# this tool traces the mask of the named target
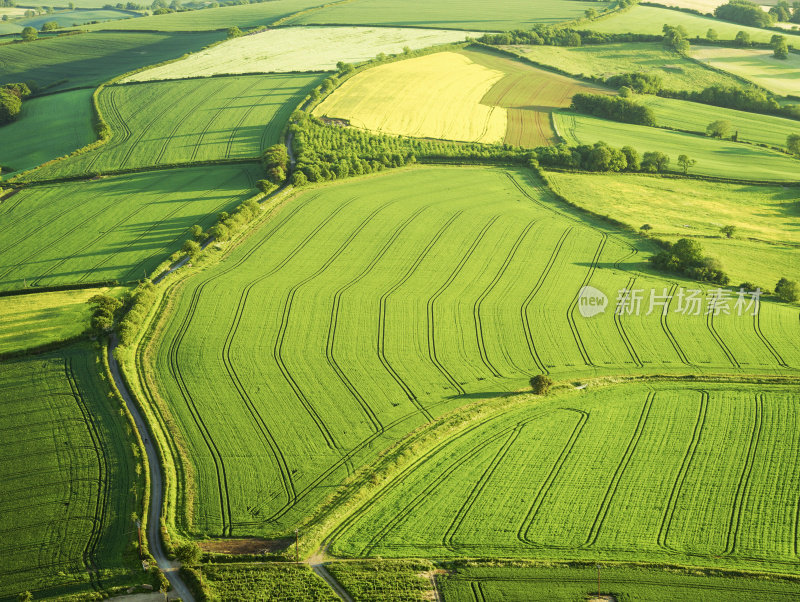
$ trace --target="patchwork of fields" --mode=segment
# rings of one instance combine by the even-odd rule
[[[719,69],[725,70],[761,86],[779,95],[792,95],[800,97],[800,56],[790,53],[787,59],[781,60],[774,58],[771,50],[765,49],[739,49],[708,47],[699,47],[692,52],[692,57]],[[800,41],[800,37],[793,43]]]
[[[0,477],[4,486],[0,502],[0,531],[4,536],[0,546],[0,598],[15,598],[20,591],[33,591],[37,599],[83,592],[87,593],[130,583],[138,563],[131,547],[137,533],[129,515],[136,509],[133,487],[143,486],[128,440],[130,429],[108,395],[108,385],[101,380],[99,357],[88,345],[79,345],[48,354],[0,363],[0,430],[3,434],[0,446]]]
[[[477,393],[521,389],[531,374],[544,371],[557,375],[672,372],[792,372],[800,366],[800,357],[789,333],[800,333],[795,311],[764,302],[760,317],[659,315],[615,316],[611,311],[587,321],[577,313],[577,290],[590,282],[613,298],[623,287],[675,291],[680,284],[627,271],[643,265],[626,241],[561,212],[530,173],[484,168],[425,168],[384,175],[305,193],[217,266],[183,282],[140,361],[156,404],[179,425],[192,485],[181,482],[179,505],[193,518],[182,528],[214,535],[277,534],[314,509],[334,484],[397,438],[433,417],[467,402]]]

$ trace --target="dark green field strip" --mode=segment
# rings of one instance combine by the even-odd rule
[[[223,33],[161,34],[161,33],[89,33],[42,39],[32,43],[6,45],[0,46],[0,83],[15,82],[33,82],[49,89],[62,89],[82,87],[94,87],[113,77],[141,67],[180,57],[186,53],[198,50],[224,37]]]
[[[126,427],[99,374],[99,356],[87,346],[75,346],[56,353],[4,362],[0,371],[0,428],[4,432],[0,455],[0,474],[4,493],[0,509],[0,532],[3,542],[0,546],[0,599],[29,589],[37,596],[82,591],[101,591],[109,585],[130,579],[136,562],[130,546],[135,534],[128,517],[136,509],[133,488],[137,480],[136,463],[125,435]]]
[[[236,165],[149,172],[85,182],[44,186],[22,190],[14,198],[13,205],[0,204],[0,226],[11,234],[0,245],[0,289],[20,289],[27,285],[41,286],[111,280],[126,282],[143,278],[190,237],[189,230],[195,223],[207,228],[215,219],[218,212],[231,209],[253,194],[256,169],[246,165]],[[48,241],[41,243],[43,235]]]
[[[752,317],[715,321],[712,332],[704,316],[670,315],[667,323],[658,315],[633,315],[613,316],[617,287],[675,289],[677,284],[627,272],[643,261],[623,239],[561,212],[527,173],[488,168],[422,168],[333,185],[301,194],[220,265],[182,283],[149,348],[155,369],[147,384],[179,425],[191,459],[197,497],[184,502],[195,506],[193,531],[227,535],[274,534],[308,513],[346,475],[409,430],[475,397],[516,390],[543,368],[556,376],[667,372],[796,371],[798,356],[781,352],[782,365],[758,335]],[[626,474],[637,466],[637,453],[660,406],[657,398],[646,414],[641,403],[632,408],[622,431],[610,417],[597,426],[598,438],[609,438],[608,470],[617,477],[594,492],[599,499],[580,499],[573,510],[595,526],[591,536],[579,526],[551,545],[599,547],[614,516],[614,499],[623,494]],[[567,444],[588,455],[590,443],[577,433],[562,440],[561,458],[538,501],[526,531],[538,539],[542,524],[551,523],[562,471],[575,471]],[[576,297],[582,285],[599,286],[611,299],[607,312],[587,320],[578,313]],[[762,324],[763,337],[776,349],[785,347],[781,333]],[[775,309],[776,324],[790,325],[797,315]],[[458,549],[462,530],[475,528],[466,517],[451,540]],[[724,348],[737,354],[740,367],[733,365]],[[573,411],[570,432],[580,426]],[[746,355],[737,351],[740,343],[750,346]]]

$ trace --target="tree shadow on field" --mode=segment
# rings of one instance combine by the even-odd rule
[[[481,399],[488,399],[497,398],[514,397],[522,395],[527,395],[529,391],[504,391],[500,392],[496,391],[485,391],[481,392],[475,392],[449,396],[446,399],[472,399],[476,400]]]

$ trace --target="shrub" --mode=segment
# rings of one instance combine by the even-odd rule
[[[641,171],[652,173],[665,171],[668,168],[670,161],[669,157],[664,153],[657,151],[645,152],[641,162]]]
[[[546,375],[540,374],[532,377],[530,380],[530,385],[533,393],[537,395],[546,395],[553,384],[553,381]]]
[[[597,94],[591,94],[577,93],[572,98],[571,108],[576,111],[621,122],[650,126],[654,126],[656,122],[652,109],[626,98]]]
[[[28,26],[22,29],[21,36],[22,40],[26,42],[34,41],[38,38],[38,34],[35,28]]]
[[[667,271],[681,273],[697,280],[712,282],[726,286],[729,282],[729,278],[724,272],[720,263],[715,259],[704,256],[702,245],[696,240],[683,238],[673,244],[667,243],[667,248],[649,259],[656,268]]]
[[[730,225],[725,225],[727,226],[723,226],[720,230],[721,234],[725,235],[727,239],[728,238],[732,238],[736,231],[736,226]]]
[[[188,564],[196,564],[199,560],[201,556],[201,551],[198,545],[194,542],[186,542],[176,547],[175,552],[176,557],[181,563]]]
[[[724,120],[718,120],[710,123],[706,128],[706,135],[717,138],[723,138],[729,134],[731,126],[729,121]]]
[[[625,86],[639,93],[650,94],[656,94],[662,87],[663,81],[660,75],[656,73],[628,73],[620,74],[609,77],[605,80],[608,85],[618,88]]]
[[[776,285],[775,290],[776,295],[783,301],[792,303],[797,301],[800,297],[800,286],[798,282],[789,280],[786,278],[781,278]]]
[[[800,155],[800,134],[791,134],[787,136],[787,147],[790,152],[796,155]]]
[[[181,252],[192,257],[198,254],[202,250],[200,245],[197,241],[189,239],[191,240],[186,240],[181,249]]]

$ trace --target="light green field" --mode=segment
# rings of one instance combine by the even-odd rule
[[[276,143],[292,111],[320,79],[318,75],[283,74],[262,76],[238,76],[122,85],[106,87],[99,96],[100,107],[113,133],[110,141],[94,150],[41,168],[25,176],[25,180],[45,180],[73,175],[104,172],[149,166],[226,159],[257,159],[268,146]]]
[[[109,387],[101,378],[102,365],[97,351],[83,344],[48,354],[7,361],[0,366],[0,428],[3,434],[0,444],[0,476],[4,489],[0,501],[0,532],[4,534],[0,547],[0,598],[16,601],[18,593],[31,590],[36,600],[48,597],[63,599],[68,594],[94,595],[118,587],[147,581],[132,546],[137,534],[130,517],[132,512],[141,512],[135,502],[143,486],[129,440],[130,428],[120,413],[120,403],[109,397]]]
[[[749,33],[752,41],[768,43],[774,32],[764,29],[756,28],[723,21],[714,18],[706,17],[665,9],[646,6],[635,6],[631,9],[593,22],[586,25],[586,29],[600,32],[613,33],[636,33],[658,35],[662,35],[662,25],[667,24],[673,26],[682,25],[686,30],[690,38],[705,37],[708,29],[713,29],[717,32],[720,39],[732,40],[740,30]],[[795,38],[789,33],[789,44]]]
[[[421,0],[410,0],[398,3],[392,0],[355,0],[347,3],[309,12],[289,21],[290,24],[342,24],[355,25],[365,24],[422,27],[438,27],[456,29],[473,29],[483,31],[506,31],[514,29],[530,29],[537,23],[555,23],[583,17],[586,9],[591,8],[600,11],[608,5],[604,2],[590,2],[559,0],[532,3],[524,0],[506,0],[490,3],[480,2],[476,0],[442,0],[434,3]]]
[[[800,96],[800,56],[791,52],[786,60],[775,59],[771,50],[759,49],[739,49],[708,47],[699,47],[692,52],[693,57],[714,67],[724,70],[751,81],[779,95],[789,95]],[[798,44],[799,38],[795,40],[790,36],[790,43]]]
[[[183,281],[137,357],[147,394],[170,423],[184,466],[177,478],[177,526],[195,534],[238,536],[283,534],[305,519],[350,472],[414,428],[482,396],[493,397],[524,388],[530,375],[547,371],[557,379],[596,375],[704,372],[794,373],[800,365],[800,352],[793,343],[800,332],[796,309],[764,302],[759,320],[749,315],[689,316],[671,309],[668,322],[658,314],[616,317],[611,310],[587,320],[578,312],[578,291],[588,283],[606,292],[613,308],[618,290],[633,286],[645,290],[699,286],[643,275],[647,258],[619,237],[563,212],[530,172],[481,167],[432,167],[398,171],[303,192],[221,263]]]
[[[274,29],[257,34],[237,38],[207,50],[198,52],[183,60],[136,74],[125,81],[139,81],[260,72],[334,71],[338,62],[360,63],[373,58],[380,53],[392,54],[401,53],[404,47],[416,49],[439,44],[463,41],[470,32],[386,27],[292,27]]]
[[[89,328],[91,309],[86,302],[93,295],[103,293],[108,294],[110,288],[96,288],[76,290],[26,294],[0,297],[0,313],[3,317],[0,327],[0,354],[32,348],[51,343],[65,340],[79,335]]]
[[[224,37],[223,33],[172,34],[144,33],[93,33],[44,38],[31,43],[0,45],[0,83],[15,82],[34,82],[40,86],[57,89],[81,87],[94,87],[112,77],[140,67],[179,57],[186,53],[196,51]]]
[[[351,595],[356,600],[363,602],[425,602],[437,599],[430,577],[431,572],[436,568],[431,562],[418,560],[381,560],[377,561],[350,561],[326,563],[325,568]]]
[[[579,47],[539,46],[508,46],[504,48],[521,54],[538,63],[558,68],[574,74],[607,78],[616,74],[636,72],[654,73],[661,76],[665,89],[699,91],[711,85],[738,85],[737,80],[704,67],[673,52],[666,51],[661,43],[619,43],[614,44]]]
[[[670,171],[680,171],[677,161],[679,154],[686,154],[697,162],[690,173],[738,179],[761,181],[797,181],[800,174],[800,162],[782,153],[751,145],[661,129],[609,121],[593,117],[566,112],[557,112],[554,116],[559,134],[570,144],[592,144],[601,140],[615,147],[632,146],[640,152],[659,151],[669,156],[671,160],[669,167]]]
[[[795,525],[800,476],[796,430],[800,422],[798,389],[792,386],[652,383],[570,392],[540,401],[521,402],[438,442],[432,452],[414,461],[348,518],[332,537],[331,553],[350,556],[410,557],[490,556],[600,560],[634,560],[800,573]]]
[[[790,134],[800,134],[800,121],[724,108],[675,99],[664,98],[650,95],[636,95],[635,100],[652,108],[659,126],[705,133],[707,127],[711,122],[721,120],[728,121],[731,127],[728,137],[738,131],[738,140],[782,148],[786,148],[787,138]]]
[[[502,600],[506,602],[526,602],[533,601],[572,602],[597,595],[597,570],[593,562],[582,566],[521,566],[517,564],[494,566],[469,565],[461,566],[438,579],[445,600],[449,602],[480,602],[491,600]],[[601,566],[601,593],[614,595],[616,600],[631,602],[650,602],[672,600],[701,600],[711,602],[726,602],[741,598],[774,602],[794,600],[800,593],[800,584],[795,580],[766,580],[745,576],[716,576],[693,574],[689,571],[663,570],[603,564]]]
[[[96,138],[92,125],[91,96],[92,92],[89,88],[35,98],[24,101],[22,113],[17,120],[0,128],[0,165],[5,166],[4,173],[16,170],[26,170],[58,157],[66,155],[88,144]]]
[[[0,205],[0,230],[5,233],[0,253],[0,290],[14,290],[34,285],[39,286],[115,280],[126,282],[143,279],[187,239],[192,225],[211,226],[220,211],[229,211],[254,193],[254,183],[261,170],[249,164],[151,172],[107,178],[96,181],[39,186],[23,190]]]
[[[199,570],[206,594],[215,600],[312,600],[322,602],[335,602],[339,600],[330,587],[305,564],[256,562],[252,563],[220,564],[203,564]]]
[[[50,14],[44,14],[33,17],[16,20],[14,22],[22,27],[31,26],[39,30],[44,23],[51,22],[58,23],[62,28],[85,24],[94,21],[105,22],[131,18],[133,15],[129,12],[118,10],[99,9],[89,10],[86,9],[82,10],[75,10],[57,11]]]

